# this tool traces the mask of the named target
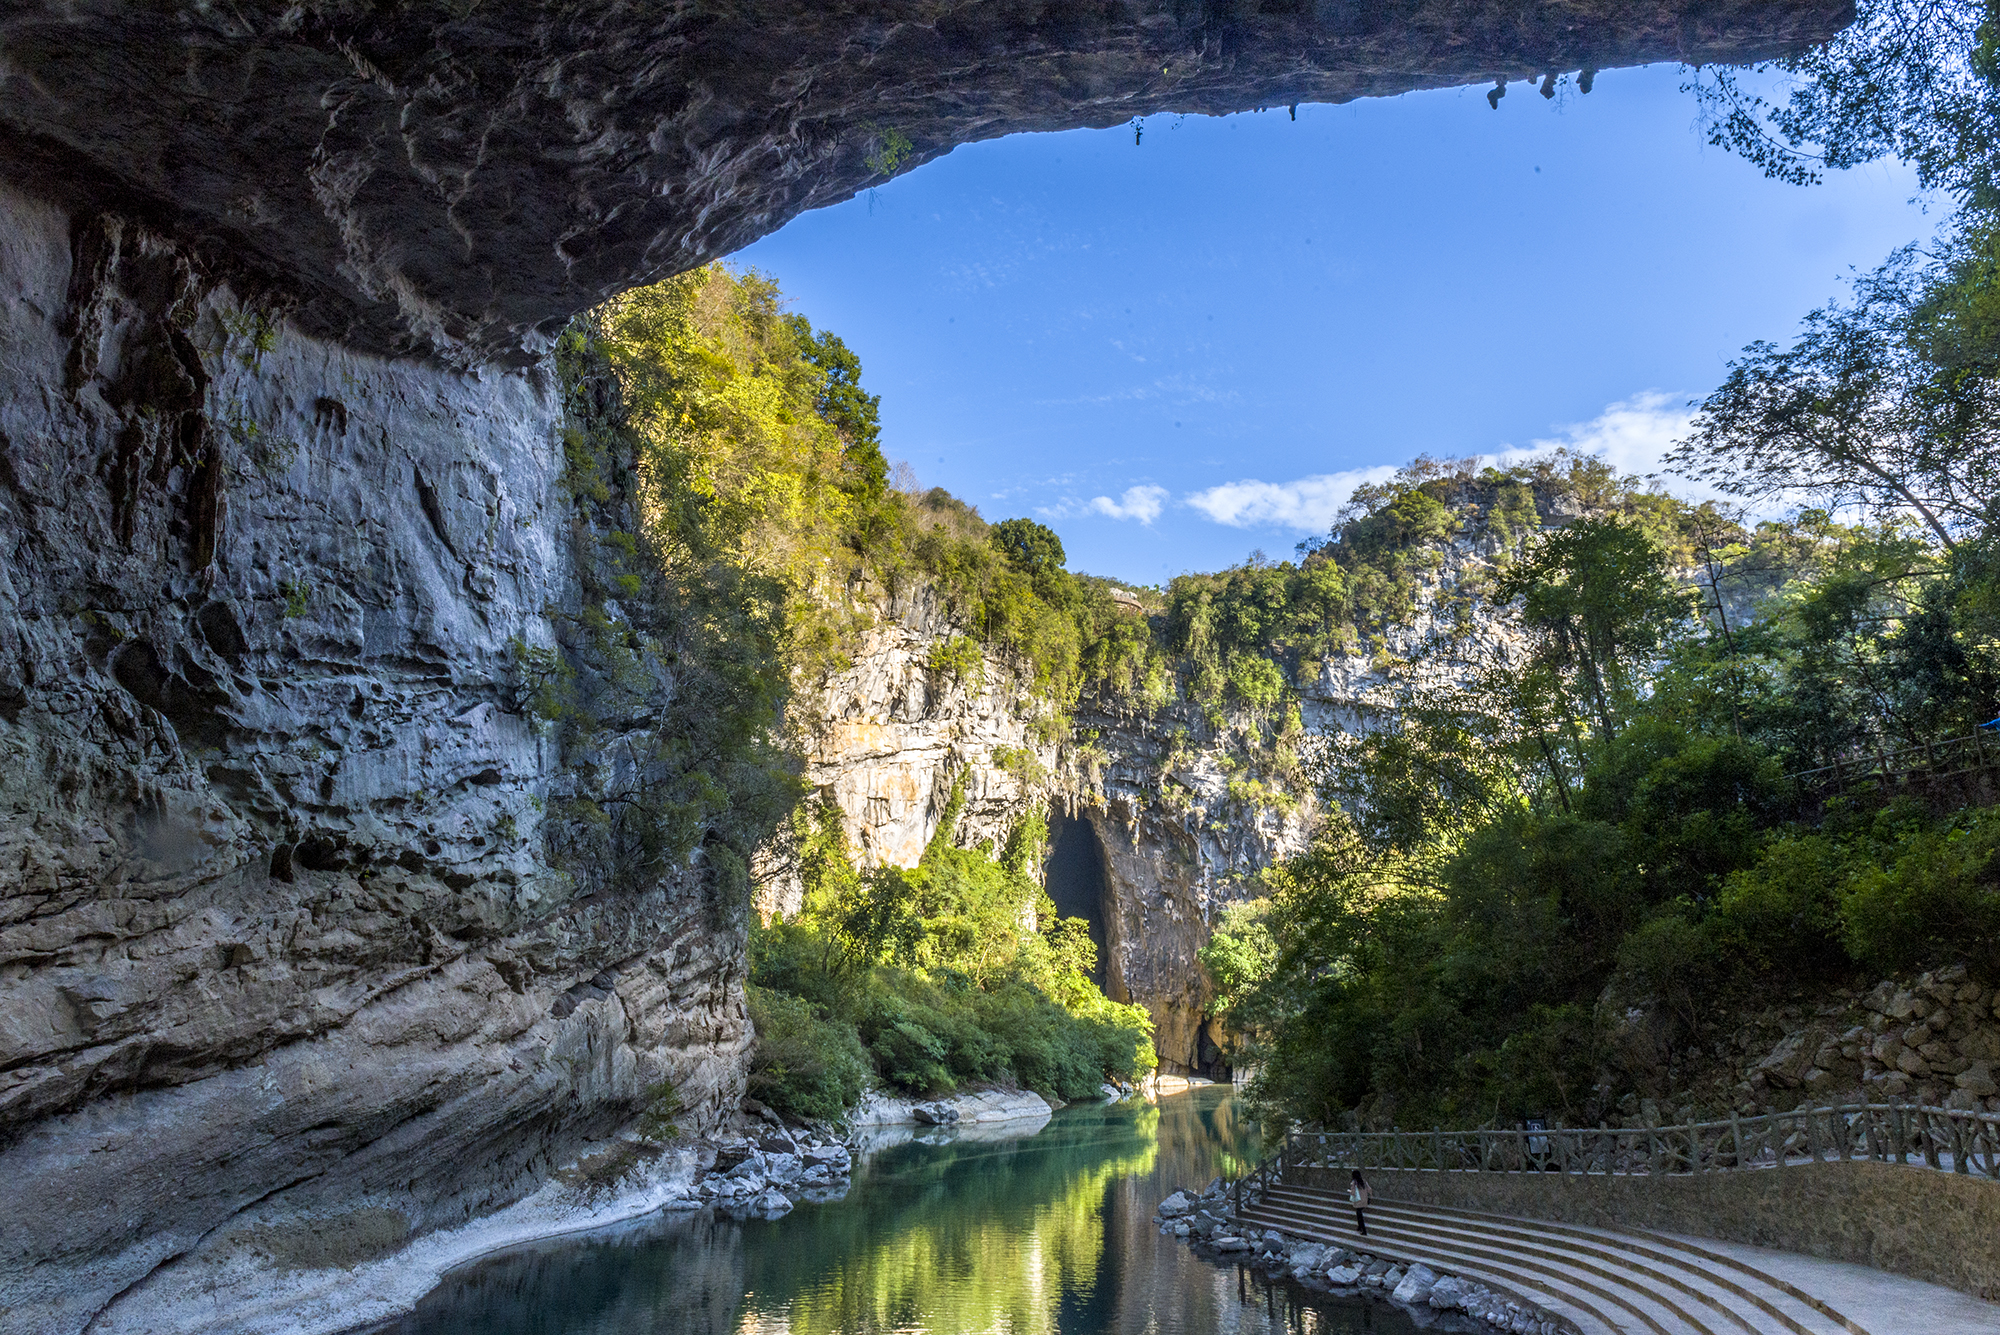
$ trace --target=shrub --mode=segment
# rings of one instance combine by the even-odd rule
[[[1950,823],[1911,830],[1879,865],[1860,868],[1847,883],[1841,900],[1842,942],[1855,958],[1875,971],[1896,972],[1963,960],[1989,972],[2000,966],[2000,811],[1989,809],[1965,813]]]
[[[1245,654],[1237,657],[1230,665],[1228,678],[1239,699],[1251,708],[1267,712],[1275,710],[1283,700],[1286,688],[1285,678],[1280,668],[1268,658],[1258,655]]]
[[[1522,1026],[1503,1040],[1493,1060],[1493,1077],[1487,1094],[1491,1104],[1519,1117],[1556,1114],[1567,1120],[1578,1116],[1595,1080],[1603,1046],[1592,1010],[1575,1002],[1559,1006],[1532,1005]]]
[[[1618,951],[1619,974],[1629,990],[1646,992],[1657,998],[1690,1032],[1697,1028],[1703,1005],[1712,990],[1723,962],[1713,940],[1698,924],[1670,910],[1647,921],[1625,938]]]
[[[868,1083],[870,1064],[852,1025],[823,1017],[804,998],[752,985],[745,990],[756,1039],[749,1075],[749,1092],[780,1113],[806,1119],[838,1119],[859,1100]]]
[[[1711,927],[1719,945],[1739,959],[1761,969],[1827,973],[1847,962],[1840,942],[1839,889],[1851,869],[1849,859],[1833,840],[1818,834],[1785,835],[1770,842],[1752,867],[1732,873],[1724,883]]]
[[[951,846],[948,838],[964,796],[960,791],[947,805],[937,836],[916,869],[880,868],[865,878],[852,865],[838,821],[827,810],[802,812],[795,823],[806,905],[796,919],[752,927],[750,949],[754,995],[785,1037],[800,1036],[814,1043],[835,1041],[889,1086],[917,1095],[944,1092],[972,1082],[1014,1082],[1066,1100],[1093,1095],[1108,1074],[1134,1079],[1155,1065],[1150,1018],[1142,1008],[1110,1003],[1089,979],[1096,957],[1085,923],[1057,917],[1052,903],[1024,871],[1047,834],[1039,813],[1023,819],[1001,860]],[[786,1055],[780,1043],[767,1084],[801,1098],[827,1088],[804,1054]]]

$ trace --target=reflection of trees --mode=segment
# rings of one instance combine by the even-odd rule
[[[1245,1113],[1242,1103],[1223,1092],[1211,1091],[1172,1096],[1160,1104],[1169,1115],[1161,1119],[1156,1135],[1163,1167],[1175,1173],[1172,1185],[1202,1190],[1213,1176],[1234,1177],[1255,1166],[1261,1155],[1261,1132],[1257,1122]]]
[[[1202,1189],[1217,1174],[1233,1174],[1256,1161],[1260,1131],[1226,1090],[1198,1090],[1162,1098],[1156,1138],[1160,1153],[1151,1177],[1132,1177],[1112,1185],[1107,1220],[1107,1247],[1118,1269],[1112,1307],[1101,1328],[1121,1332],[1176,1331],[1268,1331],[1262,1304],[1246,1308],[1238,1295],[1235,1269],[1210,1265],[1193,1257],[1180,1239],[1159,1236],[1151,1215],[1159,1200],[1176,1188]]]
[[[1149,1108],[1092,1124],[1069,1118],[1030,1140],[1015,1143],[900,1147],[875,1161],[864,1189],[866,1209],[832,1206],[821,1212],[808,1250],[774,1238],[751,1254],[747,1277],[751,1291],[740,1330],[788,1329],[794,1335],[835,1335],[921,1326],[936,1334],[1002,1329],[1021,1335],[1044,1335],[1054,1329],[1058,1296],[1094,1286],[1103,1261],[1106,1187],[1116,1179],[1150,1173],[1158,1154],[1158,1110]]]
[[[418,1313],[379,1335],[874,1335],[921,1330],[927,1335],[1143,1335],[1310,1335],[1410,1329],[1385,1309],[1312,1302],[1299,1309],[1296,1291],[1261,1287],[1234,1269],[1201,1262],[1176,1238],[1159,1236],[1150,1218],[1157,1201],[1177,1187],[1201,1188],[1229,1162],[1254,1163],[1258,1131],[1224,1089],[1169,1096],[1155,1106],[1076,1107],[1036,1135],[1017,1142],[900,1146],[869,1161],[846,1200],[801,1208],[780,1220],[737,1223],[707,1215],[667,1215],[514,1253],[461,1273],[424,1301]]]

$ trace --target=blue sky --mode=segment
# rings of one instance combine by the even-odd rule
[[[776,277],[798,310],[851,343],[882,406],[884,450],[997,518],[1032,514],[1061,533],[1073,568],[1153,584],[1186,570],[1223,568],[1258,548],[1278,557],[1324,526],[1354,484],[1421,454],[1457,456],[1576,443],[1643,473],[1746,342],[1787,338],[1805,313],[1842,292],[1844,276],[1933,228],[1899,165],[1865,166],[1810,189],[1781,185],[1703,141],[1677,68],[1601,73],[1592,93],[1546,101],[1519,83],[1493,112],[1479,88],[1219,118],[1151,117],[1137,146],[1131,128],[1013,137],[964,147],[850,202],[803,216],[733,258]]]

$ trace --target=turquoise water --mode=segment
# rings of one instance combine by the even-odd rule
[[[777,1221],[736,1222],[707,1213],[658,1216],[611,1230],[511,1253],[457,1274],[383,1335],[1036,1335],[1396,1335],[1416,1329],[1397,1310],[1360,1299],[1337,1299],[1266,1281],[1234,1265],[1203,1261],[1150,1221],[1156,1203],[1178,1186],[1202,1187],[1217,1173],[1241,1171],[1256,1155],[1256,1134],[1227,1088],[1208,1088],[1145,1103],[1067,1108],[1036,1134],[1022,1139],[898,1145],[857,1164],[853,1187],[841,1201],[803,1205]]]

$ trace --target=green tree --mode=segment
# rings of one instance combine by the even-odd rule
[[[1629,710],[1637,695],[1639,671],[1694,611],[1692,593],[1669,576],[1663,550],[1622,519],[1583,519],[1546,537],[1496,582],[1495,597],[1504,601],[1521,600],[1520,621],[1534,640],[1533,659],[1558,675],[1596,726],[1600,742],[1608,742],[1617,730],[1618,717]]]
[[[1915,168],[1920,185],[1976,204],[1994,196],[1992,147],[2000,108],[1996,108],[1995,12],[1990,0],[1859,0],[1855,21],[1829,42],[1755,67],[1755,74],[1783,73],[1784,101],[1774,103],[1746,87],[1740,70],[1713,66],[1697,70],[1687,86],[1705,113],[1710,143],[1744,155],[1771,176],[1799,184],[1816,183],[1827,169],[1844,169],[1893,155]]]
[[[1249,1005],[1270,981],[1277,961],[1277,947],[1268,924],[1272,903],[1267,897],[1226,906],[1212,929],[1208,942],[1196,953],[1215,990],[1215,1012],[1237,1033],[1253,1032],[1259,1027]]]
[[[829,331],[815,331],[804,315],[793,314],[787,317],[802,358],[822,373],[823,379],[813,399],[815,411],[841,434],[850,476],[845,485],[852,493],[879,501],[888,486],[888,465],[880,446],[879,395],[869,394],[861,386],[862,363],[842,339]]]
[[[1064,569],[1066,556],[1060,537],[1044,525],[1026,518],[1015,518],[999,522],[992,527],[991,540],[996,549],[1004,553],[1014,567],[1031,575],[1039,575]]]
[[[1949,552],[1960,537],[1988,528],[2000,503],[2000,391],[1990,354],[1953,365],[1934,361],[1949,275],[1919,263],[1912,247],[1856,284],[1856,301],[1849,306],[1831,305],[1808,316],[1805,331],[1789,349],[1754,343],[1702,406],[1691,435],[1672,450],[1667,461],[1681,472],[1717,482],[1735,494],[1758,500],[1801,495],[1832,511],[1860,503],[1882,516],[1914,510]]]

